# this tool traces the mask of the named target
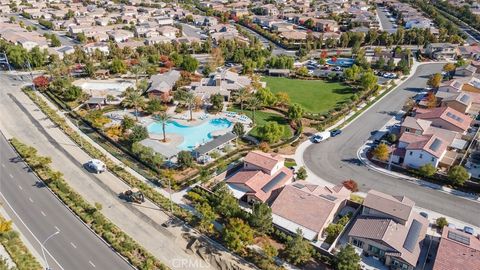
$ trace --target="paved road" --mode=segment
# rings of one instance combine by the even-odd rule
[[[236,24],[248,32],[252,35],[258,38],[265,48],[268,48],[272,43],[274,47],[274,48],[272,52],[272,55],[286,55],[295,57],[296,55],[296,51],[293,51],[287,50],[275,44],[267,39],[263,36],[250,29],[239,24]]]
[[[185,35],[189,37],[193,37],[196,38],[201,39],[201,34],[200,34],[202,30],[198,28],[188,24],[184,23],[179,23],[182,27],[182,29]]]
[[[387,16],[386,12],[383,8],[383,6],[377,6],[376,10],[380,21],[380,24],[383,30],[388,32],[390,33],[394,33],[398,30],[393,26],[393,23],[391,22]]]
[[[319,144],[312,145],[306,149],[303,156],[306,166],[318,176],[329,182],[340,183],[346,179],[353,179],[357,181],[362,191],[373,189],[392,194],[408,196],[416,201],[417,205],[475,225],[480,225],[480,203],[475,202],[430,189],[402,180],[371,171],[360,162],[357,157],[357,149],[371,136],[371,132],[380,128],[392,117],[392,113],[397,112],[408,98],[425,86],[430,74],[441,71],[443,64],[420,65],[413,77],[408,80],[393,92],[388,95],[359,118],[344,129],[341,135]]]
[[[48,34],[55,33],[58,37],[62,44],[62,45],[67,46],[73,46],[81,44],[77,41],[67,36],[66,36],[64,32],[55,31],[48,29],[47,29],[42,26],[35,20],[31,19],[27,19],[23,17],[19,14],[15,14],[18,21],[23,21],[26,26],[31,25],[35,26],[37,28],[36,32],[37,32],[41,35],[48,33]]]
[[[20,160],[3,136],[0,135],[0,161],[1,167],[0,171],[1,199],[3,205],[10,216],[23,234],[27,237],[39,254],[43,254],[39,241],[42,242],[58,229],[60,233],[50,239],[46,244],[46,248],[51,256],[47,255],[48,263],[52,269],[132,269],[128,264],[88,229],[46,188],[36,186],[37,178],[25,168],[25,164]],[[10,207],[19,215],[20,220]]]

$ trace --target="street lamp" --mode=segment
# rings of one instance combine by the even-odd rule
[[[57,231],[52,234],[43,241],[41,245],[42,252],[44,260],[46,264],[46,270],[51,270],[51,269],[48,264],[48,262],[46,258],[45,251],[45,245],[47,241],[56,235],[60,233],[61,232],[57,230]]]

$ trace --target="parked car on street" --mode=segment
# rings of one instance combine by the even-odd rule
[[[341,134],[342,132],[343,131],[336,129],[338,130],[332,130],[330,133],[331,137],[334,137]]]
[[[317,143],[319,143],[329,138],[330,136],[330,132],[320,132],[322,133],[318,133],[311,137],[312,141],[312,142]]]

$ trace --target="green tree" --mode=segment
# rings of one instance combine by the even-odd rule
[[[259,108],[261,104],[261,100],[256,97],[257,96],[252,96],[248,101],[247,106],[248,104],[248,108],[252,111],[252,124],[255,125],[255,113],[258,108],[259,110]]]
[[[297,229],[296,235],[287,242],[285,249],[286,257],[288,261],[296,265],[302,264],[310,260],[312,256],[313,252],[313,248],[308,241],[303,238],[303,234],[301,230]]]
[[[129,136],[129,142],[132,144],[143,140],[147,138],[148,138],[148,131],[146,127],[140,125],[136,125],[131,129],[132,131]]]
[[[110,67],[110,72],[113,74],[122,74],[126,73],[127,69],[126,65],[121,59],[117,58],[113,59],[111,64]]]
[[[284,132],[284,126],[279,125],[278,123],[273,121],[269,121],[264,124],[264,125],[259,127],[259,135],[261,139],[270,143],[275,143],[279,141],[282,137]]]
[[[127,115],[125,115],[122,120],[121,123],[122,130],[125,132],[125,131],[131,129],[134,125],[135,127],[135,119],[132,118]]]
[[[379,160],[383,161],[387,161],[389,157],[389,149],[387,145],[383,143],[380,143],[373,151],[373,156]]]
[[[253,208],[252,213],[250,217],[250,225],[254,228],[256,228],[258,232],[263,233],[265,234],[270,232],[272,229],[272,221],[273,221],[271,208],[265,203],[257,203],[252,206],[254,207]]]
[[[165,110],[165,106],[162,103],[158,98],[152,98],[147,102],[146,111],[151,114],[157,114]]]
[[[308,177],[308,175],[305,167],[303,166],[301,167],[300,167],[296,174],[297,179],[304,180]]]
[[[276,97],[271,91],[269,88],[261,88],[259,89],[258,89],[256,93],[255,92],[256,97],[260,100],[263,106],[271,106],[275,104],[276,102]]]
[[[360,269],[360,265],[361,257],[356,253],[355,249],[352,245],[348,244],[344,247],[341,247],[339,252],[337,254],[335,263],[336,265],[336,269],[339,270],[358,270]]]
[[[426,163],[418,168],[418,170],[419,174],[423,176],[430,177],[434,175],[436,173],[437,169],[430,163]]]
[[[218,112],[222,111],[223,107],[224,97],[220,94],[213,94],[215,95],[211,95],[210,99],[210,103],[213,105],[211,107],[212,111],[217,112]]]
[[[145,104],[145,100],[140,91],[134,90],[130,90],[129,92],[128,90],[125,98],[122,102],[124,106],[129,107],[133,107],[135,111],[135,117],[138,122],[139,108],[142,108]]]
[[[202,202],[204,203],[199,204],[195,207],[198,212],[200,215],[200,220],[199,225],[201,230],[205,232],[212,232],[214,227],[213,223],[217,217],[217,215],[213,210],[211,206],[206,202]]]
[[[304,110],[299,104],[293,103],[289,108],[287,113],[287,117],[292,121],[299,121],[303,116]]]
[[[61,42],[58,37],[57,35],[53,34],[52,36],[51,34],[50,40],[51,46],[54,47],[59,47],[61,46]]]
[[[194,161],[192,156],[190,152],[188,151],[180,151],[177,156],[177,162],[180,167],[184,169],[185,168],[193,167],[194,165]]]
[[[252,244],[253,240],[254,232],[251,227],[247,224],[240,218],[230,218],[223,232],[223,239],[226,243],[227,247],[235,252],[239,253],[243,252],[246,246]]]
[[[470,178],[470,174],[468,172],[464,167],[460,165],[456,165],[451,168],[450,169],[448,172],[448,177],[452,182],[455,185],[461,186]]]
[[[436,223],[435,223],[437,227],[442,228],[446,226],[448,226],[448,222],[446,218],[444,217],[440,217],[436,219]]]
[[[374,88],[377,84],[377,80],[378,80],[373,71],[370,70],[365,72],[361,75],[360,82],[361,87],[366,91],[370,91],[374,89]]]
[[[236,140],[238,146],[238,139],[244,136],[245,135],[245,131],[244,126],[242,123],[238,122],[236,122],[233,127],[232,132],[237,136]]]
[[[347,68],[344,70],[344,75],[347,80],[353,82],[355,82],[359,80],[361,71],[361,68],[354,64],[354,65],[351,66],[353,67]]]
[[[73,86],[68,87],[63,94],[63,98],[67,101],[73,101],[78,99],[82,94],[82,90],[80,87],[72,85]]]
[[[185,55],[187,56],[183,57],[183,60],[181,64],[181,68],[189,72],[195,72],[198,67],[199,63],[197,59],[189,55]]]
[[[80,34],[79,32],[76,36],[77,41],[78,41],[83,44],[84,43],[88,40],[87,39],[84,33],[82,31]]]
[[[251,97],[250,93],[247,89],[243,88],[241,88],[238,92],[236,100],[240,103],[240,108],[243,113],[243,111],[245,102],[247,102]]]
[[[233,217],[237,216],[240,211],[242,211],[239,206],[237,199],[233,196],[230,190],[223,181],[222,183],[218,185],[215,191],[215,206],[216,212],[220,214],[227,219]]]

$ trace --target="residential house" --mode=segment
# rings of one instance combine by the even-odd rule
[[[170,70],[168,72],[151,76],[150,81],[150,85],[148,89],[147,88],[147,93],[150,98],[155,97],[159,98],[165,101],[169,101],[171,98],[171,92],[176,82],[180,79],[181,75],[179,71],[175,70]]]
[[[464,66],[456,68],[455,72],[455,76],[470,77],[477,73],[478,68],[472,65],[467,65],[469,66]]]
[[[109,47],[108,43],[104,42],[96,42],[94,43],[89,43],[83,46],[83,49],[86,53],[91,54],[97,50],[105,54],[108,54],[109,52]]]
[[[455,110],[464,114],[468,113],[472,105],[472,96],[465,92],[460,92],[458,93],[452,93],[452,94],[441,99],[441,106],[449,107]]]
[[[392,269],[400,269],[411,270],[415,269],[428,226],[428,220],[417,213],[413,210],[415,203],[410,199],[404,196],[393,196],[379,192],[371,189],[367,194],[362,207],[362,211],[359,217],[355,219],[353,225],[348,233],[349,242],[358,248],[362,250],[364,254],[376,258]]]
[[[317,20],[316,19],[315,30],[322,32],[335,32],[339,31],[339,26],[337,22],[333,20],[321,19]]]
[[[433,270],[445,270],[478,269],[480,265],[480,238],[477,236],[467,234],[454,228],[444,227],[442,233],[433,266]]]
[[[433,134],[419,135],[412,133],[405,132],[400,136],[397,149],[392,154],[392,161],[404,164],[405,167],[418,168],[426,164],[430,164],[436,168],[447,152],[448,143],[437,136]]]
[[[429,43],[426,48],[425,52],[430,58],[440,60],[451,59],[455,59],[458,53],[458,45],[449,43]]]
[[[134,37],[134,33],[126,30],[121,29],[117,29],[117,30],[108,31],[107,34],[109,37],[109,38],[113,40],[117,43],[125,42]]]
[[[285,160],[280,154],[270,153],[266,153],[259,151],[253,151],[248,153],[244,160],[244,164],[242,169],[226,180],[227,185],[237,199],[249,203],[268,202],[273,193],[278,192],[280,188],[292,182],[293,178],[293,171],[283,165]]]
[[[171,26],[163,26],[159,28],[158,31],[161,35],[170,38],[176,38],[177,34],[180,32],[178,28]]]
[[[340,185],[332,187],[321,186],[302,181],[296,181],[295,183],[287,185],[283,187],[271,205],[273,222],[277,226],[291,233],[295,233],[300,228],[303,233],[303,237],[311,241],[316,241],[321,239],[325,229],[341,211],[350,197],[351,191]]]
[[[415,118],[420,119],[428,120],[432,122],[432,126],[450,130],[463,134],[470,127],[472,120],[469,116],[454,109],[449,107],[436,107],[438,108],[427,109],[417,108],[415,111]]]

